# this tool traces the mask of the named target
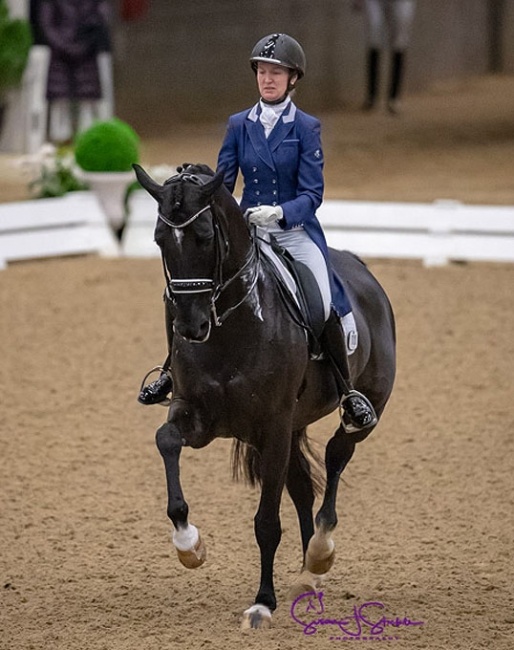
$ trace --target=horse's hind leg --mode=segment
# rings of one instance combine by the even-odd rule
[[[182,564],[188,568],[196,568],[203,564],[206,558],[206,549],[196,527],[188,523],[188,506],[184,498],[179,477],[179,457],[184,443],[178,430],[169,422],[167,422],[158,429],[156,436],[156,443],[164,462],[167,483],[168,501],[167,513],[174,526],[173,542],[177,550],[178,557]]]
[[[304,432],[294,432],[286,485],[287,489],[297,512],[300,528],[304,562],[301,573],[297,577],[288,592],[288,599],[292,601],[302,594],[313,590],[320,586],[320,578],[305,568],[305,558],[309,542],[314,533],[313,507],[315,497],[310,465],[300,447],[300,438]]]
[[[353,455],[355,449],[356,439],[339,427],[335,434],[329,441],[326,448],[325,460],[327,479],[324,497],[321,507],[316,516],[316,532],[309,542],[305,562],[305,568],[312,573],[317,575],[326,573],[333,565],[335,554],[335,549],[331,534],[337,524],[336,501],[339,482],[341,474]]]
[[[314,533],[313,507],[315,498],[314,489],[309,461],[305,456],[300,447],[300,438],[303,434],[305,430],[302,432],[293,432],[293,437],[287,476],[286,481],[286,487],[296,509],[299,521],[303,553],[305,554],[310,539]]]

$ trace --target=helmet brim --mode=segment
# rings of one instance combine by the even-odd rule
[[[303,72],[299,69],[295,67],[287,65],[281,60],[268,57],[262,57],[256,56],[258,57],[252,57],[250,60],[251,65],[255,72],[257,69],[257,63],[261,62],[275,64],[297,73],[299,80],[303,76]]]

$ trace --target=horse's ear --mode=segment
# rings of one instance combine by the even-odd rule
[[[163,187],[151,178],[141,166],[137,164],[132,164],[133,168],[135,172],[137,179],[143,188],[148,191],[149,194],[159,202],[161,200]]]
[[[224,174],[223,170],[221,170],[215,174],[213,178],[209,182],[202,186],[202,193],[207,197],[211,197],[222,184],[224,178]]]

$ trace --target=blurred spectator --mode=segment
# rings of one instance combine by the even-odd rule
[[[31,8],[39,38],[50,47],[51,55],[48,77],[46,97],[49,103],[49,137],[51,141],[59,143],[70,141],[76,133],[89,127],[93,121],[99,117],[98,113],[103,93],[101,85],[98,57],[100,53],[111,50],[107,17],[109,8],[106,0],[38,0],[33,1]]]
[[[353,5],[356,10],[365,10],[367,25],[367,51],[366,60],[367,92],[364,109],[370,110],[375,107],[377,99],[381,64],[381,50],[385,47],[389,47],[390,63],[390,77],[387,100],[388,111],[396,114],[399,110],[399,100],[405,68],[405,54],[409,43],[416,6],[416,0],[354,0]]]

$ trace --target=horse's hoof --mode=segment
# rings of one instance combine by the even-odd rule
[[[322,586],[323,576],[312,573],[304,568],[290,588],[287,597],[290,602],[294,602],[301,595],[318,590]]]
[[[271,623],[272,617],[271,612],[265,605],[255,604],[244,612],[241,624],[241,630],[256,629],[267,629],[271,627]]]
[[[317,575],[325,574],[330,570],[334,563],[335,557],[335,545],[332,539],[327,535],[316,532],[314,536],[310,539],[305,560],[305,569]]]
[[[197,542],[193,548],[183,551],[177,548],[177,554],[180,561],[186,568],[194,569],[202,565],[206,559],[206,547],[200,535]]]

